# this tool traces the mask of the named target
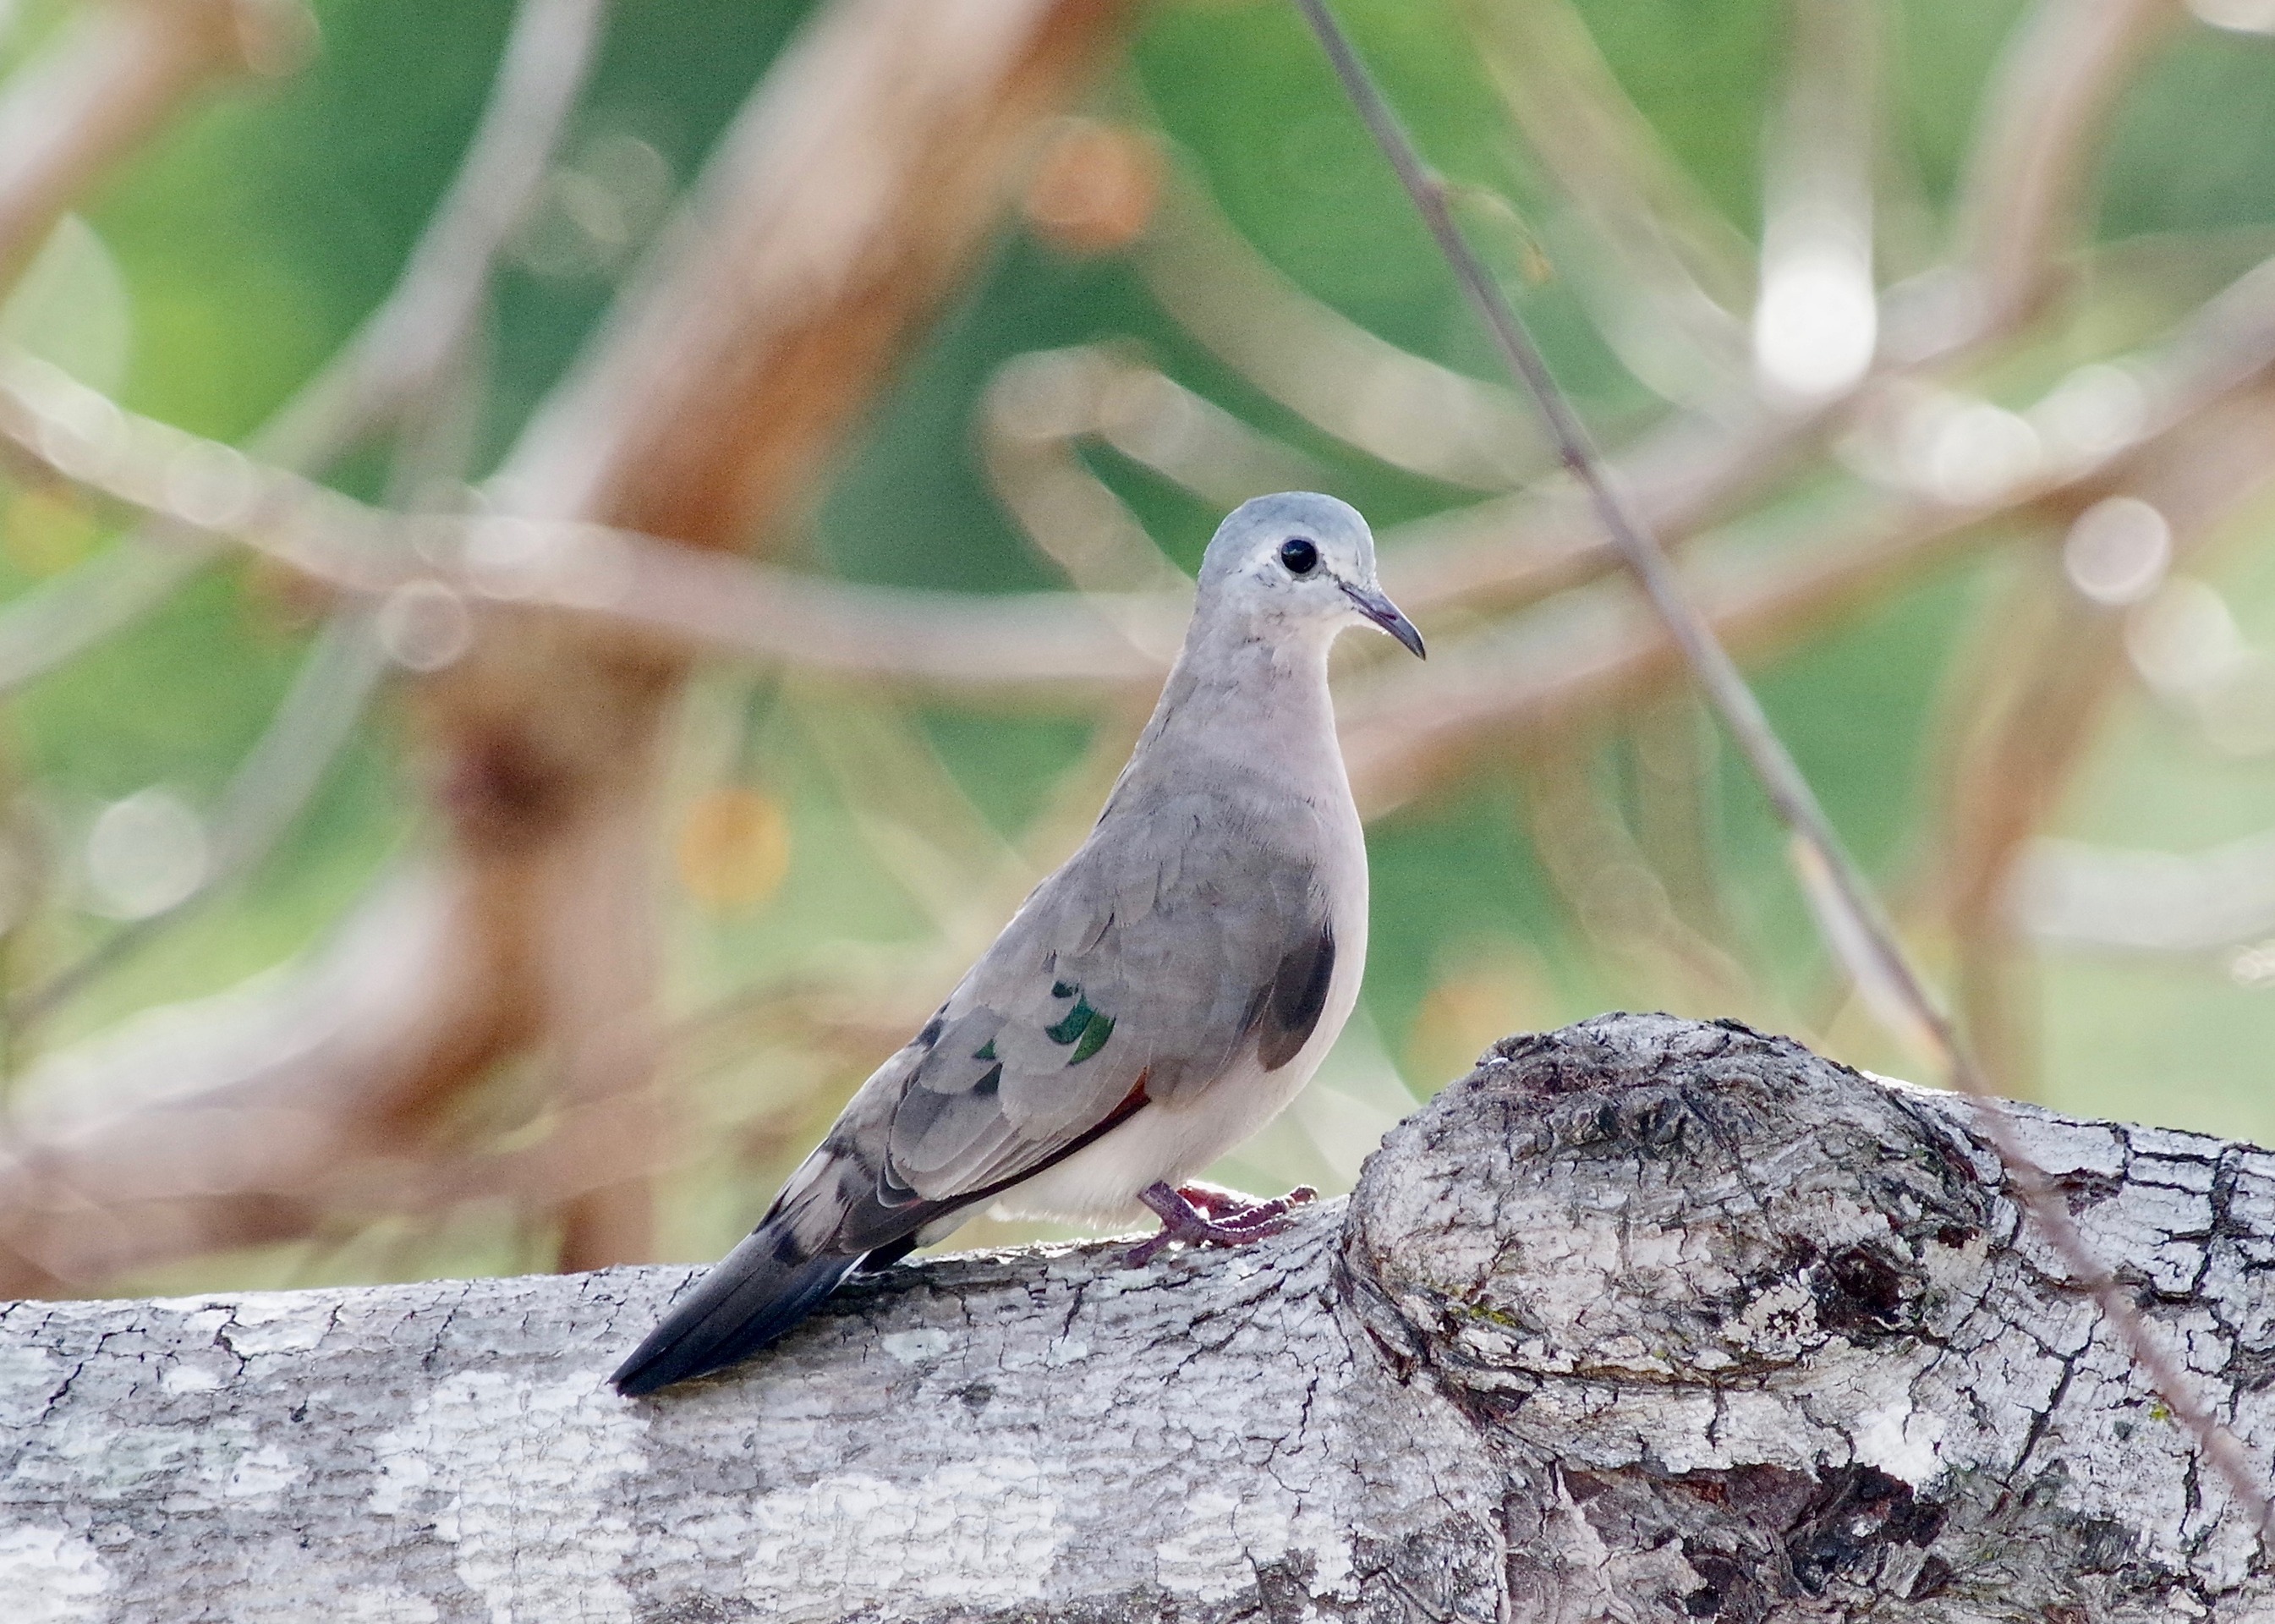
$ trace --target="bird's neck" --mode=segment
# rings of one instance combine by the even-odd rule
[[[1342,770],[1327,682],[1327,656],[1332,628],[1315,637],[1259,637],[1255,629],[1233,623],[1195,630],[1173,666],[1142,744],[1155,742],[1251,758],[1239,764],[1264,770],[1276,765],[1305,776],[1331,767],[1339,778]]]

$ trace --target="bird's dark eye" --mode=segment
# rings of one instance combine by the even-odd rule
[[[1291,575],[1301,577],[1310,574],[1318,565],[1318,553],[1315,545],[1308,540],[1297,538],[1286,540],[1280,550],[1280,559]]]

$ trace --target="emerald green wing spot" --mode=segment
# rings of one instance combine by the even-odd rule
[[[1066,1064],[1072,1067],[1094,1056],[1110,1038],[1115,1024],[1114,1017],[1099,1013],[1083,998],[1080,987],[1054,982],[1052,995],[1062,998],[1071,997],[1076,1000],[1073,1008],[1060,1021],[1046,1029],[1046,1036],[1057,1044],[1073,1046],[1074,1052]]]
[[[998,1059],[994,1041],[991,1038],[979,1050],[974,1053],[972,1059],[993,1061]]]
[[[1076,989],[1077,1001],[1073,1009],[1060,1022],[1046,1029],[1047,1035],[1052,1041],[1062,1045],[1074,1044],[1084,1036],[1096,1012],[1079,996],[1079,989]]]
[[[1078,1064],[1091,1058],[1101,1049],[1114,1031],[1115,1023],[1113,1017],[1093,1014],[1068,1062],[1069,1066]]]

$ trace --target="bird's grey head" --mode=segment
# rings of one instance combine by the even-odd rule
[[[1198,614],[1204,617],[1236,619],[1248,630],[1274,641],[1330,640],[1342,627],[1363,620],[1387,631],[1418,657],[1425,653],[1420,634],[1380,590],[1377,580],[1373,539],[1365,520],[1355,509],[1331,496],[1303,491],[1254,497],[1224,519],[1206,550],[1200,570]]]

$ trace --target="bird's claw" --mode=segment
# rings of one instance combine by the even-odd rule
[[[1278,1216],[1316,1199],[1318,1192],[1310,1186],[1296,1186],[1279,1198],[1261,1199],[1238,1190],[1198,1181],[1175,1187],[1174,1192],[1206,1219],[1239,1225],[1256,1218]]]
[[[1316,1190],[1298,1185],[1281,1197],[1260,1200],[1219,1186],[1198,1184],[1174,1188],[1159,1182],[1140,1193],[1140,1200],[1163,1220],[1161,1230],[1134,1245],[1125,1257],[1126,1267],[1143,1267],[1173,1243],[1190,1246],[1238,1247],[1281,1232],[1291,1222],[1294,1210],[1317,1198]]]

